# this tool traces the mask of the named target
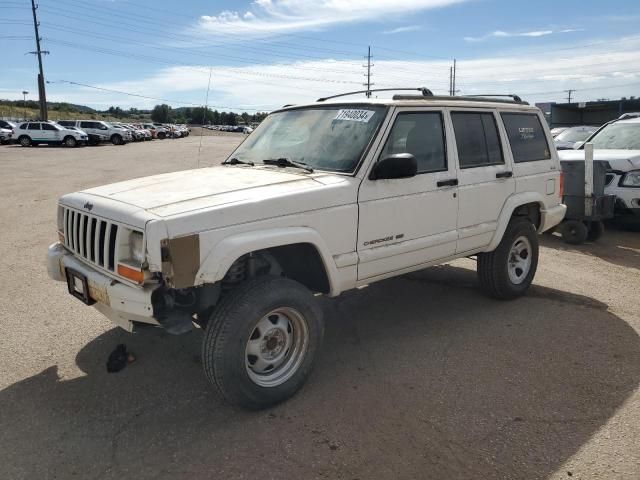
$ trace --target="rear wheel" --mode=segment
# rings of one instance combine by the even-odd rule
[[[77,146],[77,142],[75,138],[71,136],[67,136],[66,138],[65,136],[64,142],[63,142],[66,147],[68,147],[72,148]]]
[[[531,284],[537,268],[539,250],[537,233],[535,227],[528,218],[513,217],[508,226],[499,245],[494,251],[478,254],[477,271],[482,290],[491,297],[499,299],[511,299],[516,298],[524,294]]]
[[[18,140],[21,146],[23,147],[27,147],[31,145],[32,143],[32,142],[29,136],[23,135],[24,136],[20,136]]]
[[[215,309],[207,325],[202,348],[203,363],[206,376],[218,389],[227,401],[251,409],[261,409],[288,399],[300,389],[311,372],[316,354],[322,342],[324,328],[322,318],[322,312],[311,292],[295,281],[281,277],[263,276],[248,281],[226,295]]]
[[[576,245],[583,244],[587,240],[588,236],[588,229],[584,222],[577,220],[567,220],[562,223],[560,230],[564,241],[569,244]]]

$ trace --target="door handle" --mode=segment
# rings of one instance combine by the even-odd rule
[[[450,186],[454,186],[458,185],[458,179],[448,179],[450,180],[446,180],[438,181],[437,184],[438,187]]]
[[[496,178],[509,178],[513,177],[513,172],[509,171],[504,171],[506,172],[502,172],[496,173]]]

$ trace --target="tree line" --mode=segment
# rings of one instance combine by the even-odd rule
[[[267,112],[260,112],[253,114],[245,112],[238,114],[234,112],[229,112],[214,110],[202,107],[172,109],[169,105],[165,104],[155,106],[151,112],[151,118],[154,122],[163,123],[195,124],[216,125],[229,125],[233,126],[241,124],[260,123],[267,116]]]

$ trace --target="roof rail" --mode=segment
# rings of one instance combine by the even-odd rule
[[[506,98],[510,98],[514,101],[512,102],[521,103],[528,103],[522,101],[521,97],[515,94],[477,94],[473,95],[465,95],[462,97],[481,98],[498,98],[502,97]]]
[[[316,102],[323,102],[330,99],[358,94],[365,93],[379,92],[388,91],[417,91],[422,93],[422,97],[429,97],[433,96],[432,91],[424,87],[418,88],[393,88],[375,89],[356,91],[344,93],[326,97],[319,98]]]

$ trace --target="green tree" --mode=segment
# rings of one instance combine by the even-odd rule
[[[173,120],[172,110],[171,107],[165,104],[157,105],[153,108],[151,114],[151,118],[154,122],[161,123],[171,123]]]

